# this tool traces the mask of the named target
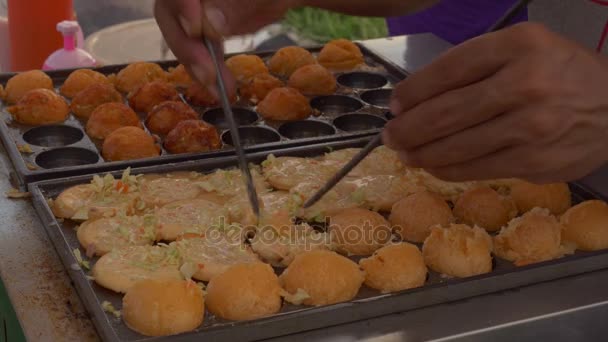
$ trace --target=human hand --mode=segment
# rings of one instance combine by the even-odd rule
[[[603,57],[547,30],[540,25],[527,23],[476,38],[452,49],[432,63],[399,84],[394,91],[391,109],[396,116],[386,127],[384,135],[385,145],[398,150],[406,165],[424,168],[440,178],[456,181],[517,177],[540,183],[573,180],[584,176],[608,161],[608,61]]]
[[[203,35],[219,43],[223,37],[253,32],[279,19],[289,8],[298,5],[297,0],[252,0],[248,1],[236,0],[155,0],[155,16],[160,28],[167,43],[176,56],[196,80],[206,85],[213,85],[216,78],[216,72],[210,57],[202,42]],[[222,73],[228,84],[230,89],[234,89],[234,81],[222,62]],[[222,50],[218,46],[218,51]]]

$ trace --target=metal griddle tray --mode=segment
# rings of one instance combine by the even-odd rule
[[[256,111],[255,105],[240,99],[235,105],[234,115],[240,127],[240,135],[249,152],[366,136],[377,133],[387,121],[388,103],[392,87],[406,77],[406,73],[391,62],[360,45],[367,65],[356,71],[336,74],[339,85],[335,95],[311,97],[311,107],[320,114],[306,120],[286,123],[265,121]],[[41,180],[104,172],[122,169],[198,159],[205,159],[231,155],[233,150],[222,109],[192,106],[198,112],[201,119],[216,126],[222,135],[223,147],[219,150],[205,153],[172,155],[164,149],[159,157],[123,162],[106,162],[100,154],[102,142],[87,137],[84,127],[84,122],[71,115],[65,123],[57,125],[33,127],[14,123],[4,104],[0,106],[0,137],[15,167],[14,184],[22,185]],[[48,71],[58,90],[73,70]],[[107,75],[119,72],[127,64],[103,67],[95,70]],[[266,61],[275,53],[271,51],[256,54]],[[34,151],[30,154],[20,152],[18,146],[27,145]],[[176,65],[177,61],[159,63],[165,70]],[[0,83],[5,84],[14,74],[0,75]],[[308,49],[315,55],[321,50],[317,48]],[[143,122],[146,113],[139,113]]]
[[[168,338],[147,338],[132,331],[125,324],[103,311],[100,304],[107,300],[117,308],[121,307],[121,296],[105,289],[88,280],[84,272],[70,267],[76,263],[72,251],[79,247],[73,223],[56,221],[45,199],[53,198],[68,187],[91,181],[91,175],[44,181],[29,185],[35,207],[50,238],[102,338],[106,341],[246,341],[281,336],[336,325],[458,300],[466,298],[593,271],[608,267],[608,251],[580,252],[560,259],[518,268],[503,260],[495,259],[494,271],[488,274],[464,279],[446,279],[431,271],[427,284],[420,288],[384,295],[363,286],[357,297],[351,302],[315,308],[311,307],[285,305],[280,313],[268,318],[245,322],[230,322],[219,319],[207,312],[204,325],[193,332]],[[346,141],[286,148],[252,154],[251,161],[257,163],[263,161],[270,152],[278,156],[312,157],[321,155],[331,149],[362,147],[369,138],[359,138]],[[233,157],[182,162],[178,164],[154,166],[133,170],[132,174],[151,173],[166,173],[176,171],[195,171],[207,173],[219,168],[232,168],[237,166],[237,160]],[[571,186],[574,203],[601,197],[592,191],[574,182]],[[115,176],[119,176],[121,172],[114,172]]]

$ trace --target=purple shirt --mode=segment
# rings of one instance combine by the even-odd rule
[[[391,36],[429,32],[453,44],[457,44],[474,37],[482,34],[498,20],[517,0],[442,0],[434,6],[428,9],[408,16],[388,18],[387,20],[389,31]],[[512,20],[511,24],[527,21],[527,10],[521,12]]]

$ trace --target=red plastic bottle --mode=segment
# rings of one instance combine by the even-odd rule
[[[24,71],[34,69],[40,69],[48,56],[63,46],[63,39],[61,35],[57,34],[56,27],[59,22],[66,20],[73,20],[73,0],[8,0],[8,12],[11,55],[11,71]]]

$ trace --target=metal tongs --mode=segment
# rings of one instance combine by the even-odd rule
[[[241,144],[238,126],[235,121],[230,102],[228,98],[225,85],[222,76],[217,53],[211,41],[207,38],[203,38],[206,47],[210,55],[216,69],[217,77],[218,94],[220,98],[223,109],[230,131],[233,145],[236,151],[240,170],[245,179],[248,196],[252,209],[258,220],[260,216],[260,207],[259,202],[251,173],[244,150]]]
[[[358,153],[316,193],[304,203],[303,208],[309,208],[321,199],[328,192],[332,189],[345,177],[364,159],[377,147],[382,144],[382,132],[376,136]],[[520,0],[515,4],[495,23],[487,31],[487,33],[499,30],[508,25],[517,13],[530,3],[533,1],[531,0]]]

